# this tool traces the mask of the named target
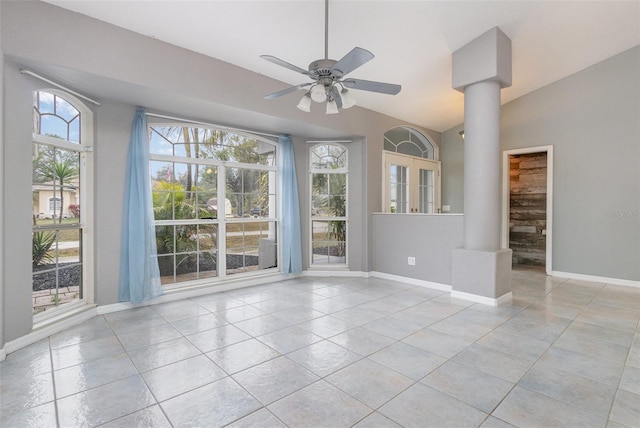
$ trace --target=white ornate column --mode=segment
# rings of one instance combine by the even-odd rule
[[[511,41],[499,28],[495,27],[477,38],[453,54],[453,87],[465,94],[464,151],[464,248],[453,250],[452,273],[452,296],[494,305],[511,298],[511,249],[500,249],[501,194],[500,104],[500,89],[511,85]]]

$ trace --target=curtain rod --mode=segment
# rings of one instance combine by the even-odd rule
[[[20,69],[20,73],[29,75],[63,90],[83,99],[92,103],[97,106],[101,105],[99,102],[70,89],[64,86],[46,78],[38,74],[27,69]]]
[[[306,142],[309,144],[324,143],[352,143],[352,140],[307,140]]]
[[[248,130],[215,124],[188,119],[153,113],[147,112],[146,115],[152,117],[190,123],[195,124],[214,127],[226,130],[246,133],[253,134],[275,138],[280,137],[277,135],[249,130]]]

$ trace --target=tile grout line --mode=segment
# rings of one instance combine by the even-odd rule
[[[166,415],[155,395],[148,385],[139,369],[133,361],[130,355],[128,350],[121,341],[119,336],[113,329],[109,322],[105,317],[105,321],[111,330],[114,336],[122,348],[128,359],[136,370],[136,374],[128,377],[138,376],[141,380],[155,401],[155,404],[150,405],[126,414],[119,416],[118,417],[100,424],[99,426],[119,419],[136,413],[143,410],[148,409],[152,407],[157,405],[160,409],[167,420],[171,426],[173,428],[173,425]],[[88,391],[94,389],[110,384],[111,384],[127,378],[123,378],[83,391],[82,392]],[[122,334],[127,334],[126,332]],[[151,328],[156,326],[152,326]]]
[[[634,336],[631,340],[631,343],[629,347],[623,364],[622,365],[622,372],[618,380],[614,394],[613,398],[609,407],[607,418],[607,422],[612,421],[624,425],[626,425],[620,422],[614,421],[611,418],[611,414],[615,405],[618,395],[621,389],[620,386],[621,383],[628,365],[629,358],[635,341],[635,336],[637,335],[640,328],[640,319],[636,322],[636,326],[634,332]],[[605,288],[607,284],[605,284],[602,289],[598,293],[599,296]]]
[[[49,359],[51,367],[51,372],[53,391],[53,398],[55,414],[56,426],[60,427],[58,404],[57,394],[56,387],[55,372],[53,362],[53,351],[51,347],[50,335],[47,340],[49,355]]]
[[[603,289],[605,284],[604,284],[593,297],[589,301],[585,306],[585,308],[580,308],[580,313],[575,318],[568,320],[570,321],[558,336],[552,341],[543,354],[538,357],[518,381],[512,390],[517,386],[524,388],[534,393],[539,394],[579,410],[600,418],[606,419],[605,423],[610,421],[609,416],[605,417],[602,416],[576,406],[563,400],[558,399],[542,392],[536,391],[529,388],[524,385],[520,385],[520,383],[540,360],[554,345],[558,340],[570,327],[576,320],[576,318],[586,310],[588,306]],[[581,377],[587,380],[592,380],[556,367],[555,369],[566,373]],[[617,394],[616,392],[612,401],[612,406]],[[568,282],[568,280],[559,285],[560,287]],[[545,296],[551,293],[553,290],[548,293]],[[505,396],[501,402],[504,401]],[[565,348],[559,347],[563,349]],[[581,354],[583,353],[577,352]]]
[[[360,354],[360,359],[350,363],[324,376],[318,376],[318,379],[310,384],[296,390],[278,399],[274,403],[287,397],[301,390],[322,380],[324,380],[330,385],[342,391],[350,397],[369,408],[369,406],[347,392],[341,389],[327,380],[326,378],[359,362],[366,359],[380,365],[393,372],[405,376],[394,369],[376,361],[368,359],[373,355],[401,342],[409,346],[413,346],[402,341],[416,332],[413,332],[399,338],[387,336],[365,327],[365,325],[384,318],[389,317],[411,308],[415,308],[417,305],[438,299],[441,296],[436,296],[424,301],[422,301],[410,306],[405,307],[391,312],[381,311],[382,315],[368,322],[361,325],[353,325],[347,321],[341,320],[347,323],[352,327],[343,332],[338,333],[328,337],[319,336],[322,340],[295,349],[283,354],[276,350],[280,355],[243,369],[240,372],[250,369],[258,365],[263,364],[281,356],[283,356],[293,363],[310,372],[315,374],[312,370],[308,369],[289,357],[290,354],[311,345],[317,343],[328,342],[352,352],[349,348],[345,348],[341,345],[333,342],[330,339],[338,335],[344,334],[357,328],[361,328],[376,334],[393,340],[393,342],[385,346],[380,349],[365,355]],[[542,353],[533,360],[532,359],[529,366],[522,376],[514,383],[512,388],[506,393],[485,418],[482,423],[486,422],[489,417],[497,417],[492,414],[513,391],[518,386],[524,388],[537,394],[543,395],[553,400],[563,403],[568,406],[598,417],[603,417],[582,409],[561,399],[557,399],[547,394],[532,390],[521,384],[522,380],[532,371],[534,366],[540,362],[544,356],[548,353],[551,348],[555,347],[564,350],[565,348],[556,345],[562,336],[578,323],[577,319],[581,314],[585,314],[592,309],[594,310],[599,309],[590,305],[597,301],[599,296],[602,296],[606,289],[606,284],[603,284],[589,299],[587,303],[578,305],[575,307],[578,311],[578,315],[568,319],[568,323],[560,332],[556,333],[555,337],[548,345]],[[375,413],[383,406],[390,401],[395,399],[405,391],[419,383],[436,370],[437,370],[445,364],[451,361],[458,355],[466,349],[475,344],[482,345],[478,343],[499,328],[521,314],[527,309],[531,309],[534,305],[539,304],[543,307],[547,308],[551,305],[545,303],[545,298],[555,291],[562,290],[571,291],[571,288],[562,288],[570,281],[566,281],[553,287],[542,296],[526,296],[524,300],[527,303],[526,306],[521,307],[519,311],[510,316],[499,324],[490,328],[487,332],[473,341],[462,350],[452,356],[445,358],[443,362],[431,370],[419,379],[408,378],[412,381],[408,386],[359,420],[354,423],[359,423]],[[195,347],[198,352],[198,356],[203,355],[218,367],[232,380],[237,384],[250,396],[254,398],[257,402],[261,404],[261,407],[252,412],[242,416],[229,423],[233,423],[243,418],[263,409],[267,411],[278,420],[280,419],[258,400],[247,390],[229,373],[216,364],[205,352],[193,344],[182,331],[176,329],[173,323],[181,320],[170,321],[166,318],[154,308],[152,308],[157,315],[168,325],[177,330],[179,335],[178,338],[186,339],[187,342]],[[609,407],[608,415],[605,417],[607,422],[612,422],[610,418],[612,410],[615,404],[615,400],[620,390],[620,385],[622,381],[625,369],[628,367],[629,357],[631,353],[635,339],[638,335],[638,330],[640,327],[640,318],[636,322],[631,343],[627,348],[626,356],[622,367],[622,371],[617,378],[617,384],[615,387],[614,395]],[[154,400],[156,405],[160,406],[163,415],[170,424],[173,425],[159,403],[155,395],[149,387],[149,385],[143,377],[141,372],[131,359],[129,352],[123,345],[118,334],[114,331],[109,322],[105,319],[106,324],[108,325],[112,333],[135,368],[137,375],[141,378]],[[53,365],[53,353],[51,337],[47,337],[48,342],[49,360],[51,367],[51,373],[53,385],[54,400],[56,423],[60,427],[60,417],[58,409],[57,385],[55,379],[55,371]],[[341,311],[358,308],[368,304],[383,301],[391,296],[415,289],[415,287],[404,290],[400,290],[384,296],[378,296],[372,300],[368,300],[360,303],[343,308]],[[279,328],[271,332],[265,334],[276,332],[292,326],[298,326],[300,324],[312,321],[317,318],[312,318],[310,319],[296,323],[292,323],[283,318],[282,320],[291,325],[290,326]],[[462,308],[456,312],[434,322],[433,324],[440,322],[473,307],[473,305]],[[310,302],[304,302],[300,301],[296,301],[296,305],[289,308],[281,309],[284,310],[302,307],[307,307],[311,310],[313,306],[308,306]],[[473,408],[478,408],[452,396],[447,393],[426,385],[428,387],[440,392],[453,399]],[[247,332],[249,339],[232,344],[228,346],[254,339],[270,348],[271,346],[263,342],[251,333]],[[195,357],[194,356],[182,358],[178,361],[159,366],[163,367]],[[209,309],[200,305],[196,302],[191,302],[203,308],[209,313],[201,315],[216,314]],[[545,327],[547,324],[539,322],[535,317],[531,323]],[[273,301],[283,296],[274,294],[272,298],[262,301]],[[279,311],[265,311],[265,315],[270,315],[282,319],[273,314]],[[254,304],[243,301],[243,307],[250,306],[256,308]],[[587,323],[595,328],[604,327],[604,325]],[[357,292],[363,288],[339,295],[343,297],[348,294]],[[226,325],[232,326],[244,331],[225,319]],[[488,347],[490,349],[506,353],[504,354],[515,355],[508,352]],[[318,311],[324,314],[319,317],[333,316],[333,314],[329,314]],[[610,361],[609,359],[603,358],[596,358],[596,360]],[[582,355],[589,357],[589,355],[576,351],[572,351]],[[569,304],[571,295],[565,296]],[[236,321],[238,322],[245,321],[256,318],[258,316],[244,320]],[[591,379],[575,374],[577,376],[591,381]],[[196,389],[195,388],[177,395],[178,396]],[[305,293],[314,293],[310,290],[305,290]],[[430,328],[428,325],[418,331]],[[440,333],[453,337],[458,337],[445,333]],[[123,415],[113,420],[115,420],[128,415]],[[238,299],[238,297],[229,296],[233,299]],[[431,353],[432,352],[417,348],[423,351]],[[562,303],[559,307],[566,307]],[[312,330],[303,329],[311,333]],[[153,406],[144,407],[145,410]],[[225,348],[224,346],[216,348],[217,349]],[[556,370],[566,371],[560,368]],[[378,312],[377,308],[372,310]],[[565,373],[573,374],[571,371]],[[599,342],[597,338],[593,340]],[[570,347],[565,349],[572,350]],[[495,377],[494,375],[488,374],[490,376]],[[558,318],[566,318],[562,316]],[[207,331],[212,329],[204,329]],[[148,328],[154,328],[152,326]],[[478,409],[483,412],[483,410]]]

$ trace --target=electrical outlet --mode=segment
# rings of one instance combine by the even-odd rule
[[[415,266],[416,263],[415,258],[416,257],[408,257],[408,265]]]

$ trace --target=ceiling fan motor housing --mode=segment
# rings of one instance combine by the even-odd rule
[[[309,71],[313,76],[317,76],[318,79],[326,78],[330,78],[334,80],[341,78],[344,74],[339,70],[333,68],[337,61],[329,59],[320,59],[322,60],[317,60],[309,64]]]

